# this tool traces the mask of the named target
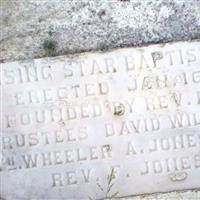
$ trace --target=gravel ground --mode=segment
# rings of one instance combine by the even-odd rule
[[[167,42],[171,41],[188,40],[200,38],[200,0],[0,0],[1,4],[0,21],[1,30],[0,45],[0,52],[1,50],[0,60],[3,61],[42,57],[75,53],[88,51],[103,50],[114,48],[136,46],[152,43]]]

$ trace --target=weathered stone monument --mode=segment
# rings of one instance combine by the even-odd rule
[[[166,200],[200,200],[200,150],[200,10],[199,0],[155,0],[114,0],[110,1],[102,0],[0,0],[0,116],[1,120],[0,125],[0,200],[60,200],[118,198],[137,200],[162,199]]]
[[[1,127],[2,155],[1,178],[3,183],[2,188],[2,199],[92,199],[111,198],[150,193],[199,188],[200,164],[200,65],[200,41],[180,42],[137,48],[118,49],[108,52],[78,54],[73,56],[64,56],[6,63],[1,65]]]

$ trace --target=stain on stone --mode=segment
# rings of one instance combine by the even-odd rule
[[[99,49],[101,51],[107,51],[109,49],[109,45],[105,43],[100,43],[97,49]]]
[[[6,61],[4,59],[0,59],[0,63],[4,63]]]
[[[112,149],[111,145],[107,144],[103,146],[106,150],[108,152],[110,152]]]
[[[43,43],[43,47],[45,51],[47,56],[55,56],[56,54],[56,42],[51,39],[46,39]]]
[[[102,17],[106,15],[106,11],[105,10],[101,10],[97,13],[100,19],[104,18]]]
[[[49,36],[52,36],[53,35],[53,31],[50,29],[48,32]]]
[[[119,103],[115,105],[114,108],[114,115],[116,115],[120,116],[124,114],[125,112],[125,106],[121,103]]]
[[[39,18],[38,21],[40,23],[45,20],[43,18]]]

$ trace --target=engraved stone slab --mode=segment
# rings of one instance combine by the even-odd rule
[[[98,199],[106,197],[119,197],[146,193],[163,192],[185,189],[200,188],[200,45],[199,41],[155,45],[139,48],[120,49],[104,53],[91,53],[23,61],[1,64],[1,172],[1,197],[6,200],[19,199]]]

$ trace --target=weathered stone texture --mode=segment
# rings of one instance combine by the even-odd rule
[[[1,62],[14,60],[66,54],[95,50],[105,50],[111,48],[144,45],[142,44],[184,40],[188,40],[200,38],[200,0],[143,0],[106,0],[50,0],[1,0],[0,13],[0,60]],[[156,199],[185,199],[200,199],[200,191],[189,191],[187,192],[178,192],[135,197],[127,199],[137,200]]]
[[[183,40],[188,40],[196,38],[200,38],[200,0],[155,0],[157,1],[147,0],[143,1],[137,0],[90,0],[92,1],[84,0],[80,1],[76,0],[6,0],[1,0],[1,31],[0,46],[1,54],[0,59],[4,61],[37,57],[49,56],[95,50],[104,50],[110,48],[133,46],[143,45],[149,43],[153,43]]]

